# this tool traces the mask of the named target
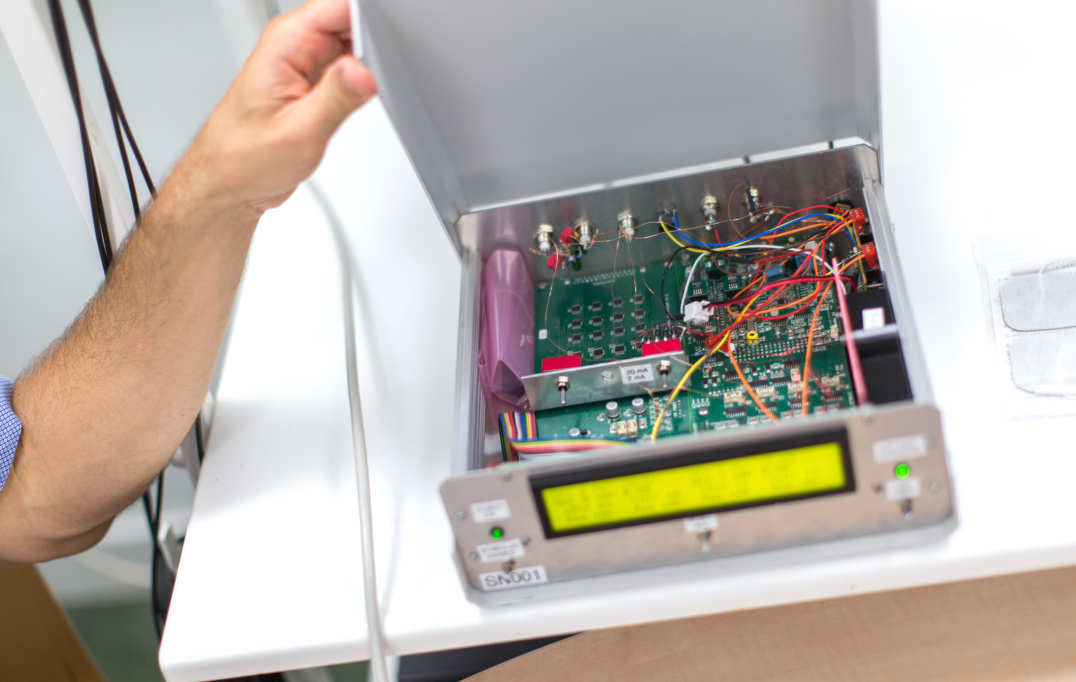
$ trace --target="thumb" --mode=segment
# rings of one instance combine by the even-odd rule
[[[365,66],[351,55],[342,55],[332,62],[310,93],[300,100],[301,120],[323,140],[327,141],[349,115],[364,104],[377,93],[377,85],[372,75]]]

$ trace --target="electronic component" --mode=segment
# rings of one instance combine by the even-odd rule
[[[712,315],[712,311],[709,306],[709,302],[705,300],[693,301],[687,303],[684,308],[684,320],[685,324],[694,325],[705,325],[710,319]]]
[[[585,250],[589,249],[592,245],[597,234],[597,229],[595,225],[589,221],[581,219],[575,225],[579,245]]]
[[[712,195],[706,195],[702,200],[700,204],[700,211],[702,212],[705,224],[707,230],[712,230],[717,221],[717,216],[719,205],[716,198]]]
[[[750,185],[745,189],[744,196],[744,206],[749,218],[750,222],[754,223],[759,220],[762,209],[762,199],[760,190],[756,186]]]
[[[888,223],[881,169],[875,13],[832,3],[800,3],[795,13],[772,11],[771,3],[742,3],[733,9],[694,2],[690,11],[666,6],[679,48],[630,57],[659,62],[687,82],[714,85],[693,90],[691,107],[644,105],[643,117],[661,125],[638,126],[638,107],[624,106],[624,89],[594,89],[624,36],[645,37],[652,13],[578,13],[571,18],[587,38],[553,54],[553,72],[578,71],[579,78],[559,79],[568,97],[511,97],[532,81],[509,69],[506,81],[394,121],[462,262],[457,391],[460,433],[452,440],[454,473],[441,487],[457,550],[456,565],[483,604],[529,602],[545,593],[573,596],[565,581],[587,578],[578,590],[607,588],[598,575],[941,523],[953,515],[943,436],[925,390],[927,380],[897,262],[903,245]],[[479,269],[497,248],[521,252],[533,285],[532,325],[521,337],[533,342],[531,373],[519,378],[543,439],[516,444],[521,462],[497,468],[490,435],[479,383],[479,348],[487,342]],[[415,40],[392,41],[372,30],[392,110],[437,98],[430,83],[399,74],[401,64],[465,87],[468,63],[500,63],[505,41],[471,41],[472,23],[405,21],[421,15],[400,3],[399,27]],[[843,334],[836,289],[849,295],[874,288],[890,296],[896,319],[874,329]],[[752,73],[750,98],[723,96],[744,88],[704,58],[710,40],[746,55],[762,34],[772,57]],[[513,26],[527,38],[554,34],[565,13],[546,7]],[[846,342],[852,336],[861,352],[871,406],[857,405]],[[480,552],[497,526],[513,544],[511,562]],[[537,246],[535,228],[546,221],[555,228],[548,253]],[[578,366],[542,371],[544,359],[574,355]],[[564,116],[564,105],[588,104],[602,116]],[[875,381],[900,388],[892,404],[881,403]],[[703,303],[710,319],[685,314],[688,303]],[[490,3],[483,11],[510,21],[511,11]],[[446,50],[406,51],[433,38]],[[648,356],[654,342],[677,349]],[[613,421],[603,409],[610,400],[620,407]],[[910,461],[915,471],[895,473],[895,464]],[[549,72],[545,59],[524,67]],[[840,87],[799,87],[822,80]],[[491,520],[482,505],[501,508]],[[889,378],[896,368],[908,385]],[[660,582],[668,572],[642,575]],[[537,584],[561,581],[554,591]],[[643,413],[628,404],[643,399]],[[512,98],[520,107],[497,107]]]
[[[605,406],[605,413],[607,418],[611,421],[618,419],[620,415],[619,406],[616,401],[608,401]]]
[[[636,415],[641,415],[646,413],[646,401],[641,397],[637,397],[632,399],[632,403],[631,403],[633,411]]]
[[[551,252],[553,248],[553,239],[554,229],[552,225],[548,224],[540,224],[535,236],[536,244],[540,253],[547,254]]]
[[[630,211],[622,211],[617,217],[617,221],[620,233],[625,239],[625,240],[630,242],[634,235],[636,222],[635,218]]]

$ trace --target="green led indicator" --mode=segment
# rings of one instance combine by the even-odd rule
[[[493,539],[499,539],[503,537],[504,533],[504,529],[502,527],[496,526],[490,530],[490,534]]]
[[[905,463],[901,463],[896,465],[894,469],[894,473],[896,477],[901,479],[909,477],[910,470],[909,466]]]

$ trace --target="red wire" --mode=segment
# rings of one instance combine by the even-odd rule
[[[804,208],[798,209],[786,214],[778,221],[777,226],[781,225],[789,218],[797,214],[816,209],[822,209],[835,212],[834,206],[828,205],[814,205]]]
[[[712,303],[707,306],[709,308],[735,305],[750,299],[766,290],[777,287],[784,287],[796,284],[805,283],[824,283],[832,281],[832,277],[827,276],[811,277],[795,277],[777,281],[766,284],[750,296],[722,302]],[[841,276],[840,279],[852,283],[852,279],[846,276]],[[759,306],[760,310],[764,306]]]

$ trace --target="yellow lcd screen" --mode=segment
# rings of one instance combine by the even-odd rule
[[[582,476],[587,479],[570,482],[532,480],[539,501],[547,534],[554,536],[606,529],[621,526],[820,495],[852,489],[851,477],[842,442],[833,441],[747,455],[730,457],[619,475]]]

